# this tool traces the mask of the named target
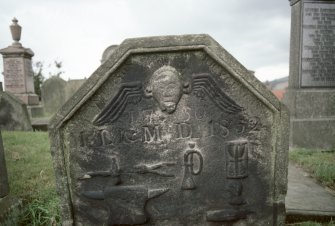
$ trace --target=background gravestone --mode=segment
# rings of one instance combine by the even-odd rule
[[[335,41],[335,1],[299,0],[291,0],[291,33],[290,56],[290,65],[289,86],[284,98],[285,104],[289,107],[291,115],[291,130],[290,145],[294,147],[298,147],[318,149],[331,149],[335,147],[335,68],[335,49],[334,45]]]
[[[44,110],[47,114],[53,114],[72,96],[80,87],[85,81],[87,79],[80,79],[64,81],[62,78],[56,76],[52,76],[44,82],[41,88],[42,92],[42,98]]]
[[[84,79],[76,79],[68,80],[66,83],[66,88],[65,92],[66,94],[66,100],[67,100],[72,97],[73,94],[83,85],[86,80],[86,78]]]
[[[285,217],[285,198],[287,185],[288,123],[287,109],[263,85],[215,41],[207,35],[187,35],[130,39],[124,41],[95,72],[70,100],[66,103],[50,122],[51,149],[55,167],[58,191],[61,198],[61,209],[64,225],[242,225],[283,225]]]
[[[102,55],[101,64],[102,62],[102,64],[106,62],[106,60],[110,59],[109,58],[117,47],[119,46],[117,45],[111,45],[105,49]]]
[[[55,113],[63,104],[66,100],[66,82],[61,78],[56,76],[52,76],[44,82],[41,88],[42,98],[44,110],[47,113]]]
[[[25,131],[29,131],[32,130],[31,124],[26,105],[20,100],[13,95],[9,93],[0,91],[0,130],[4,130],[11,131],[16,130],[21,131],[21,130]]]

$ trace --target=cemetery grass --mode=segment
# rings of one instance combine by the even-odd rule
[[[55,186],[55,179],[50,152],[48,134],[45,132],[2,132],[8,174],[10,189],[10,194],[21,199],[23,204],[20,213],[16,213],[11,217],[15,217],[18,221],[20,225],[58,225],[60,221],[59,204],[59,200],[56,193]]]
[[[335,189],[335,150],[327,151],[319,151],[303,149],[295,149],[289,152],[289,159],[301,166],[304,170],[311,174],[311,176],[318,180],[323,185],[330,188],[334,191]]]
[[[55,179],[49,147],[49,143],[48,134],[44,132],[2,132],[3,140],[5,151],[8,174],[11,192],[10,190],[11,195],[21,198],[23,202],[22,210],[18,215],[18,219],[19,225],[60,225],[59,200],[56,193],[55,186]],[[307,150],[294,150],[290,152],[290,159],[300,165],[326,186],[335,189],[335,152],[318,152]],[[321,224],[313,222],[304,222],[296,225],[306,226],[335,225],[333,221],[328,224]],[[17,213],[12,216],[16,217]]]

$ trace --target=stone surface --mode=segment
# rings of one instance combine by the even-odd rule
[[[86,80],[86,78],[84,79],[76,79],[68,80],[66,83],[66,88],[65,92],[66,94],[66,100],[67,100],[72,97],[73,94],[83,85]]]
[[[10,195],[8,195],[3,198],[0,198],[0,225],[9,226],[15,225],[19,225],[19,216],[21,213],[22,204],[22,200],[17,198]]]
[[[34,131],[48,131],[48,126],[50,118],[51,117],[44,117],[40,118],[33,118],[31,123]]]
[[[305,1],[302,6],[302,32],[301,63],[301,69],[300,73],[301,79],[301,87],[335,87],[335,78],[334,74],[335,68],[335,50],[334,46],[335,40],[335,0],[331,3],[318,1]]]
[[[291,118],[291,128],[290,147],[321,149],[335,148],[334,139],[327,139],[331,136],[323,136],[323,134],[334,134],[334,130],[330,125],[335,125],[335,109],[334,105],[335,95],[335,66],[334,44],[335,40],[334,36],[335,18],[335,0],[327,1],[296,0],[291,2],[291,32],[290,55],[290,65],[289,86],[284,97],[284,102],[290,110]]]
[[[290,163],[288,173],[288,190],[286,200],[287,221],[291,222],[304,221],[310,220],[313,221],[329,221],[335,217],[335,195],[328,191],[318,184],[306,173],[292,163]]]
[[[27,108],[28,114],[31,120],[33,120],[33,118],[44,117],[44,109],[43,105],[39,104],[40,105],[31,105],[27,106]]]
[[[46,80],[43,84],[41,88],[42,92],[42,99],[43,103],[44,111],[47,115],[54,114],[80,87],[85,81],[87,79],[79,79],[66,81],[61,78],[56,76],[52,76],[52,77]]]
[[[41,88],[42,98],[44,110],[47,113],[55,113],[63,104],[66,100],[66,91],[65,93],[66,87],[66,82],[61,78],[56,76],[52,76],[52,77],[46,80],[43,84]]]
[[[287,188],[288,114],[286,109],[269,90],[215,41],[207,35],[185,35],[129,39],[125,40],[94,73],[87,81],[53,118],[49,124],[52,154],[56,173],[58,191],[61,198],[61,209],[64,225],[243,225],[283,225],[285,217],[285,197]]]
[[[0,198],[2,198],[8,195],[9,193],[9,188],[7,171],[5,159],[4,149],[2,140],[1,131],[0,132]]]
[[[21,130],[28,131],[32,130],[31,124],[27,110],[27,108],[25,104],[20,100],[13,95],[9,93],[5,92],[0,92],[0,130],[6,130],[10,131],[15,130]]]
[[[111,55],[118,46],[119,45],[112,45],[108,47],[103,51],[101,62],[102,64],[106,62]]]
[[[0,54],[4,55],[3,56],[4,78],[5,91],[15,95],[20,99],[27,105],[35,105],[39,104],[38,96],[35,94],[33,76],[32,65],[31,60],[34,55],[33,51],[29,48],[25,48],[19,43],[21,31],[14,31],[13,33],[12,24],[11,28],[14,41],[16,41],[12,45],[0,50]],[[17,21],[14,17],[13,21],[16,28],[21,27],[17,25]]]

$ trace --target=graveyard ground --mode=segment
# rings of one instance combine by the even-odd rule
[[[11,191],[11,195],[21,198],[23,202],[22,212],[18,216],[20,225],[58,225],[60,219],[58,206],[59,202],[55,189],[55,181],[51,157],[49,149],[49,141],[47,132],[2,132],[3,139]],[[290,159],[300,165],[323,184],[331,188],[335,188],[335,151],[321,152],[314,152],[306,150],[295,150],[290,152]],[[311,222],[305,222],[291,225],[312,226],[326,225],[330,226],[334,226],[335,222],[323,224]]]
[[[335,150],[328,150],[326,151],[322,150],[316,151],[300,149],[295,149],[297,150],[290,151],[289,156],[290,160],[298,164],[313,177],[317,180],[323,185],[332,189],[335,190]]]
[[[59,201],[55,189],[55,179],[49,147],[49,143],[48,134],[45,132],[2,132],[3,140],[10,187],[10,195],[21,198],[23,203],[22,211],[18,216],[20,225],[56,225],[60,218],[59,215]],[[16,212],[12,215],[15,216]]]

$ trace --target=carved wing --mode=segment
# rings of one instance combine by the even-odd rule
[[[135,104],[141,101],[142,95],[142,86],[140,82],[134,82],[130,83],[122,84],[118,92],[115,97],[111,100],[93,120],[93,124],[99,126],[104,124],[113,122],[119,118],[128,104]]]
[[[221,90],[213,79],[209,74],[196,74],[198,75],[193,75],[193,80],[192,91],[197,97],[202,98],[206,95],[223,111],[227,113],[235,113],[239,112],[243,110],[243,108],[236,104],[234,100],[233,100],[228,96]]]

